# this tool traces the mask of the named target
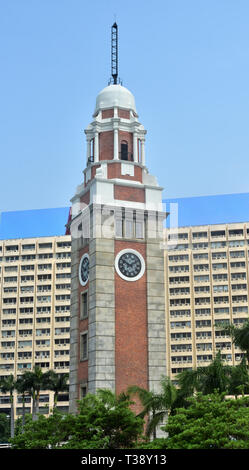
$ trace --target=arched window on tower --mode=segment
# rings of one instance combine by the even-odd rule
[[[121,144],[121,160],[128,160],[128,145],[127,141],[122,141]]]

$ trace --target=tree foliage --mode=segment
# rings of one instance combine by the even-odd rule
[[[4,413],[0,413],[0,443],[7,443],[9,439],[10,435],[10,422],[6,414]]]
[[[192,370],[187,370],[180,373],[177,377],[179,387],[178,392],[178,396],[176,402],[177,407],[188,406],[188,402],[186,402],[186,398],[192,396],[195,392],[200,392],[205,395],[214,393],[216,390],[220,393],[226,392],[227,394],[236,395],[240,393],[249,391],[249,380],[248,369],[244,358],[238,366],[231,366],[227,365],[222,361],[220,351],[208,366],[199,368]]]
[[[249,366],[249,318],[241,327],[237,327],[233,324],[231,324],[227,326],[225,326],[224,331],[228,332],[232,339],[233,343],[241,349],[244,353],[246,357],[247,363],[248,368]]]
[[[211,395],[196,394],[198,396],[189,398],[190,406],[187,408],[179,408],[174,416],[170,416],[167,424],[164,429],[170,436],[163,442],[164,448],[173,449],[249,449],[249,398],[233,399],[226,400],[224,394],[215,393]]]
[[[116,396],[110,390],[100,390],[94,395],[89,394],[79,402],[79,413],[76,415],[63,415],[55,410],[53,414],[46,418],[41,414],[36,422],[31,420],[24,426],[24,432],[15,436],[11,441],[14,448],[19,449],[42,449],[51,448],[86,449],[95,449],[100,448],[104,449],[131,448],[137,440],[142,434],[143,428],[143,420],[135,416],[130,408],[131,402],[127,395]]]
[[[0,391],[5,394],[8,393],[10,397],[10,402],[11,406],[10,413],[10,434],[12,438],[14,435],[14,412],[13,395],[15,388],[16,381],[15,380],[13,374],[9,374],[11,375],[7,376],[1,380],[0,385]]]
[[[142,411],[137,415],[143,418],[146,416],[147,418],[146,428],[145,432],[147,437],[153,436],[154,439],[156,439],[156,429],[168,415],[173,407],[177,397],[177,390],[168,377],[163,377],[161,380],[161,392],[157,393],[142,388],[137,386],[132,386],[128,388],[128,393],[132,395],[137,395],[139,398],[143,407]]]

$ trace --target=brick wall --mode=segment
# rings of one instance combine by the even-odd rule
[[[102,119],[112,118],[114,115],[114,110],[113,108],[111,109],[103,110],[102,113]]]
[[[107,132],[103,132],[99,133],[99,160],[112,160],[114,156],[114,135],[113,131],[105,131]]]
[[[85,204],[88,205],[89,205],[90,199],[90,191],[87,191],[82,197],[81,195],[80,202]]]
[[[115,163],[108,165],[108,179],[117,178],[122,178],[128,180],[133,180],[138,181],[142,183],[142,168],[134,165],[134,176],[126,175],[122,175],[121,172],[121,162],[116,162],[118,163]]]
[[[118,110],[118,117],[126,119],[130,119],[130,112],[129,110],[119,109]]]
[[[127,186],[115,185],[114,190],[114,198],[118,200],[123,200],[136,202],[140,202],[144,203],[145,201],[145,193],[144,189],[140,188],[129,187]]]
[[[132,282],[123,280],[115,271],[115,304],[116,308],[115,319],[115,356],[116,378],[116,394],[126,390],[129,385],[137,385],[144,388],[148,388],[148,362],[147,358],[148,354],[147,323],[147,305],[146,282],[147,284],[146,272],[139,280]],[[145,243],[120,241],[115,240],[115,257],[121,249],[130,248],[137,250],[146,260],[146,247]]]

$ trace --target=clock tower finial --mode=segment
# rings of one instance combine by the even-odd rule
[[[113,83],[113,84],[117,84],[118,82],[118,26],[116,22],[113,23],[111,30],[111,72]]]

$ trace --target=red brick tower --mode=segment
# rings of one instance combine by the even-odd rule
[[[165,325],[164,270],[163,251],[160,247],[164,214],[162,210],[162,188],[158,186],[156,178],[149,173],[145,165],[145,130],[138,120],[134,97],[128,89],[117,83],[117,74],[112,73],[114,81],[98,94],[92,122],[85,131],[87,142],[87,156],[83,182],[77,189],[72,201],[72,219],[71,223],[72,247],[71,349],[70,358],[70,410],[75,412],[77,400],[88,391],[93,393],[99,388],[109,388],[119,393],[127,389],[128,385],[136,385],[157,391],[161,376],[165,373]]]

